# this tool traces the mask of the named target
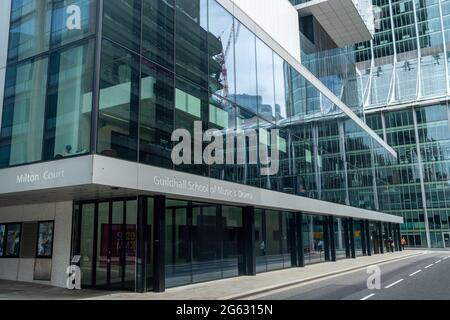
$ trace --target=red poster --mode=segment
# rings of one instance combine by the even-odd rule
[[[136,242],[137,236],[136,229],[136,225],[111,224],[111,265],[130,265],[135,264],[136,250]],[[99,262],[100,267],[107,267],[107,262],[110,224],[101,224],[101,242]]]

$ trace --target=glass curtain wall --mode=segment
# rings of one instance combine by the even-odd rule
[[[376,210],[373,194],[374,175],[371,158],[372,139],[307,80],[214,0],[175,1],[133,0],[103,1],[102,39],[100,44],[94,41],[97,20],[97,0],[68,1],[13,2],[13,23],[10,50],[23,53],[11,54],[7,71],[5,102],[0,140],[0,167],[57,159],[93,152],[106,156],[144,163],[287,193]],[[235,146],[226,152],[236,161],[236,150],[246,154],[246,163],[221,163],[215,164],[195,163],[193,157],[175,166],[169,158],[174,145],[170,137],[174,129],[186,129],[191,135],[191,147],[199,138],[193,134],[200,123],[202,130],[213,129],[220,135],[236,130],[244,131],[256,145]],[[262,163],[271,160],[272,150],[278,150],[279,161],[268,162],[279,169],[271,176],[262,175],[260,171],[269,165]],[[49,32],[37,32],[26,41],[25,26],[29,18],[35,29]],[[92,105],[98,106],[98,119],[91,119]],[[99,84],[94,85],[94,72],[99,68]],[[32,46],[38,51],[27,51],[32,41],[44,44]],[[272,142],[271,131],[279,129],[279,136]],[[94,52],[99,54],[99,65],[94,66]],[[95,129],[96,142],[91,146],[91,133]],[[346,187],[353,188],[348,200]],[[258,161],[248,161],[254,154]],[[92,92],[98,86],[100,92]]]
[[[343,259],[347,257],[346,254],[346,241],[347,237],[345,235],[345,231],[343,218],[335,218],[334,221],[334,239],[336,251],[336,259]]]
[[[242,209],[234,207],[222,206],[173,200],[166,200],[166,250],[165,254],[166,272],[166,288],[180,285],[236,276],[243,273],[243,232]]]
[[[87,40],[93,37],[96,27],[97,0],[35,1],[26,1],[12,1],[11,23],[8,52],[8,63],[6,79],[4,107],[0,137],[0,167],[5,167],[84,154],[91,151],[90,144],[91,117],[93,90],[94,40]]]
[[[281,212],[268,210],[256,209],[255,214],[255,243],[256,269],[257,273],[286,268],[291,267],[290,240],[289,220],[292,219],[292,213]]]
[[[356,256],[362,256],[363,254],[363,236],[362,232],[363,228],[363,221],[361,220],[354,220],[353,223],[354,242],[355,244],[355,252]]]
[[[305,264],[311,264],[325,261],[325,257],[324,232],[324,222],[325,218],[321,216],[303,215],[303,244],[304,258]]]

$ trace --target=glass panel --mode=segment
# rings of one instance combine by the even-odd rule
[[[51,0],[13,0],[11,11],[11,22],[9,40],[8,58],[12,60],[22,60],[45,51],[49,49],[49,39],[51,18]]]
[[[172,168],[171,154],[172,146],[171,138],[174,122],[174,113],[173,109],[174,103],[174,98],[173,77],[170,73],[158,68],[147,61],[143,60],[141,72],[141,94],[140,117],[140,162],[163,167]]]
[[[124,254],[125,258],[124,265],[125,270],[124,273],[124,285],[125,289],[135,290],[136,265],[137,231],[137,200],[132,200],[130,201],[126,201],[126,214],[125,233]]]
[[[283,235],[282,224],[282,216],[280,212],[276,211],[270,211],[266,210],[266,236],[267,266],[267,271],[272,270],[279,269],[283,268],[283,243],[282,239]]]
[[[117,0],[113,1],[104,1],[103,16],[103,35],[120,44],[136,52],[139,52],[140,45],[141,17],[141,0]]]
[[[359,221],[354,220],[354,235],[355,247],[355,251],[357,256],[361,256],[363,254],[362,249],[362,223]]]
[[[181,208],[177,209],[166,209],[166,254],[165,258],[166,268],[166,287],[171,287],[191,283],[192,279],[191,275],[192,271],[191,261],[190,257],[191,253],[188,237],[187,212],[187,208]]]
[[[19,257],[20,244],[21,230],[21,225],[19,224],[9,224],[10,225],[7,225],[6,245],[5,256],[8,257]]]
[[[267,263],[266,258],[267,254],[266,249],[266,243],[265,220],[265,216],[263,210],[255,209],[255,243],[256,267],[256,272],[258,273],[267,271]]]
[[[223,277],[231,277],[240,275],[243,270],[243,232],[242,209],[240,208],[223,206],[222,209],[223,233],[223,252],[222,267]]]
[[[208,175],[208,169],[207,165],[203,164],[203,152],[196,153],[194,148],[195,142],[197,142],[202,145],[202,151],[206,145],[206,142],[202,144],[203,132],[207,130],[208,110],[209,107],[208,92],[196,86],[184,81],[177,79],[176,81],[175,104],[175,129],[182,129],[186,130],[190,133],[191,143],[191,150],[186,150],[180,151],[180,157],[186,158],[183,164],[175,166],[176,170],[188,171],[186,172],[202,175]],[[196,130],[195,129],[196,124],[201,124],[203,131]],[[195,160],[195,155],[199,155],[199,159]],[[175,146],[177,146],[179,142],[175,142]],[[200,137],[196,133],[200,132]]]
[[[98,231],[97,246],[96,269],[96,286],[106,286],[107,284],[108,253],[109,249],[109,234],[110,236],[109,227],[110,227],[109,220],[109,202],[98,203]]]
[[[274,63],[274,75],[275,97],[275,105],[274,116],[277,123],[287,124],[290,120],[291,114],[290,106],[291,100],[289,96],[289,85],[290,77],[289,66],[284,60],[274,53],[273,55]],[[260,81],[259,76],[258,77],[258,81]]]
[[[235,152],[236,146],[227,147],[227,142],[226,133],[233,133],[236,128],[236,110],[234,105],[228,101],[218,96],[210,96],[209,113],[209,121],[208,128],[217,130],[217,137],[223,139],[223,164],[214,164],[209,167],[209,176],[213,178],[224,180],[232,181],[232,182],[236,181],[237,170],[235,164]],[[234,161],[231,163],[227,162],[227,157],[231,157]],[[216,137],[214,136],[210,140],[215,141]]]
[[[302,227],[303,231],[303,248],[304,258],[305,264],[310,264],[311,262],[311,256],[313,252],[314,248],[312,227],[312,217],[308,215],[304,215],[303,218],[303,223]]]
[[[90,136],[92,101],[92,86],[94,43],[90,42],[87,44],[80,46],[52,55],[51,59],[48,96],[47,100],[46,127],[44,145],[44,159],[55,159],[88,153],[90,149]]]
[[[139,62],[138,58],[125,49],[117,47],[108,41],[103,41],[102,63],[101,68],[99,112],[97,149],[100,154],[130,160],[137,160],[138,113],[139,89]]]
[[[94,241],[94,230],[95,204],[86,204],[82,206],[81,228],[80,239],[80,255],[81,257],[80,262],[81,276],[82,286],[89,286],[93,285],[92,280],[93,255]]]
[[[146,273],[147,289],[150,290],[153,286],[153,269],[154,263],[153,248],[154,230],[153,226],[154,226],[154,198],[147,198],[147,236],[148,234],[147,242],[148,244],[146,250],[146,258],[147,264],[146,269]]]
[[[192,282],[199,282],[212,280],[221,278],[221,267],[220,250],[218,244],[218,237],[219,233],[217,227],[217,206],[197,206],[194,204],[192,215],[192,278]]]
[[[175,55],[176,61],[176,70],[177,76],[181,76],[207,89],[208,73],[208,52],[207,41],[208,37],[207,26],[207,0],[176,0],[176,26],[175,45],[176,51]]]
[[[282,222],[281,227],[281,240],[283,259],[283,268],[287,268],[291,267],[292,262],[291,257],[291,246],[290,248],[292,232],[290,222],[292,218],[293,220],[293,213],[286,212],[282,212],[281,215]]]
[[[258,115],[270,121],[275,121],[275,105],[274,83],[273,54],[271,49],[256,37],[256,49],[257,73],[258,85],[257,89],[258,95]]]
[[[236,95],[234,99],[236,103],[249,109],[256,114],[257,112],[257,83],[256,78],[255,35],[239,22],[235,19],[236,26],[235,33],[236,82]]]
[[[47,77],[48,59],[38,59],[7,68],[5,90],[5,96],[2,121],[2,128],[0,138],[0,167],[34,162],[42,160],[43,131],[44,125],[45,103],[45,96],[47,84]]]
[[[317,262],[323,261],[325,260],[324,253],[324,241],[323,222],[324,218],[321,216],[313,216],[312,221],[313,219],[313,233],[314,249],[314,253],[311,258],[312,261]]]
[[[97,0],[58,0],[53,2],[52,32],[51,43],[52,41],[52,46],[61,45],[87,37],[95,32],[97,17],[96,12],[97,4]]]
[[[6,226],[4,225],[0,225],[0,257],[3,257],[4,253],[4,249],[5,239],[5,230]]]
[[[317,263],[325,260],[324,255],[323,221],[323,217],[319,216],[304,216],[303,228],[304,238],[304,242],[305,264]]]
[[[52,255],[53,241],[53,231],[54,223],[52,222],[43,222],[38,224],[38,239],[37,256],[40,257],[51,257]]]
[[[111,246],[110,279],[110,283],[111,287],[121,288],[122,284],[122,277],[125,265],[123,260],[125,251],[124,240],[125,231],[124,224],[124,205],[123,200],[119,202],[113,202],[112,205],[111,236],[111,241],[110,239]]]
[[[345,233],[342,218],[338,218],[334,219],[334,237],[336,252],[336,259],[341,259],[346,258],[345,236]]]
[[[214,0],[209,0],[209,31],[211,36],[208,39],[208,53],[211,58],[209,64],[209,87],[211,92],[219,95],[227,99],[232,99],[235,94],[235,78],[234,55],[234,20],[232,15],[222,7]]]
[[[174,0],[143,0],[143,8],[142,43],[142,54],[151,60],[172,70],[174,63]]]

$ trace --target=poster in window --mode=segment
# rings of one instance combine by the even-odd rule
[[[4,246],[5,236],[5,225],[0,225],[0,257],[4,256],[3,255]]]
[[[53,233],[53,222],[41,222],[43,223],[39,223],[38,234],[38,241],[37,256],[40,257],[51,257],[52,255]]]
[[[10,224],[12,225],[8,225],[7,229],[6,246],[6,256],[12,257],[16,257],[19,256],[20,240],[20,232],[21,228],[20,224]]]

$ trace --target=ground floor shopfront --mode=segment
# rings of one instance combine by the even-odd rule
[[[385,243],[390,238],[394,239],[395,250],[400,250],[399,224],[395,224],[341,217],[310,215],[299,212],[288,212],[172,199],[161,196],[151,197],[142,196],[135,198],[121,198],[74,202],[72,250],[71,256],[81,256],[79,264],[82,272],[82,286],[103,289],[113,289],[139,291],[163,291],[167,288],[194,283],[247,275],[293,267],[301,267],[308,264],[382,253],[386,250]]]

